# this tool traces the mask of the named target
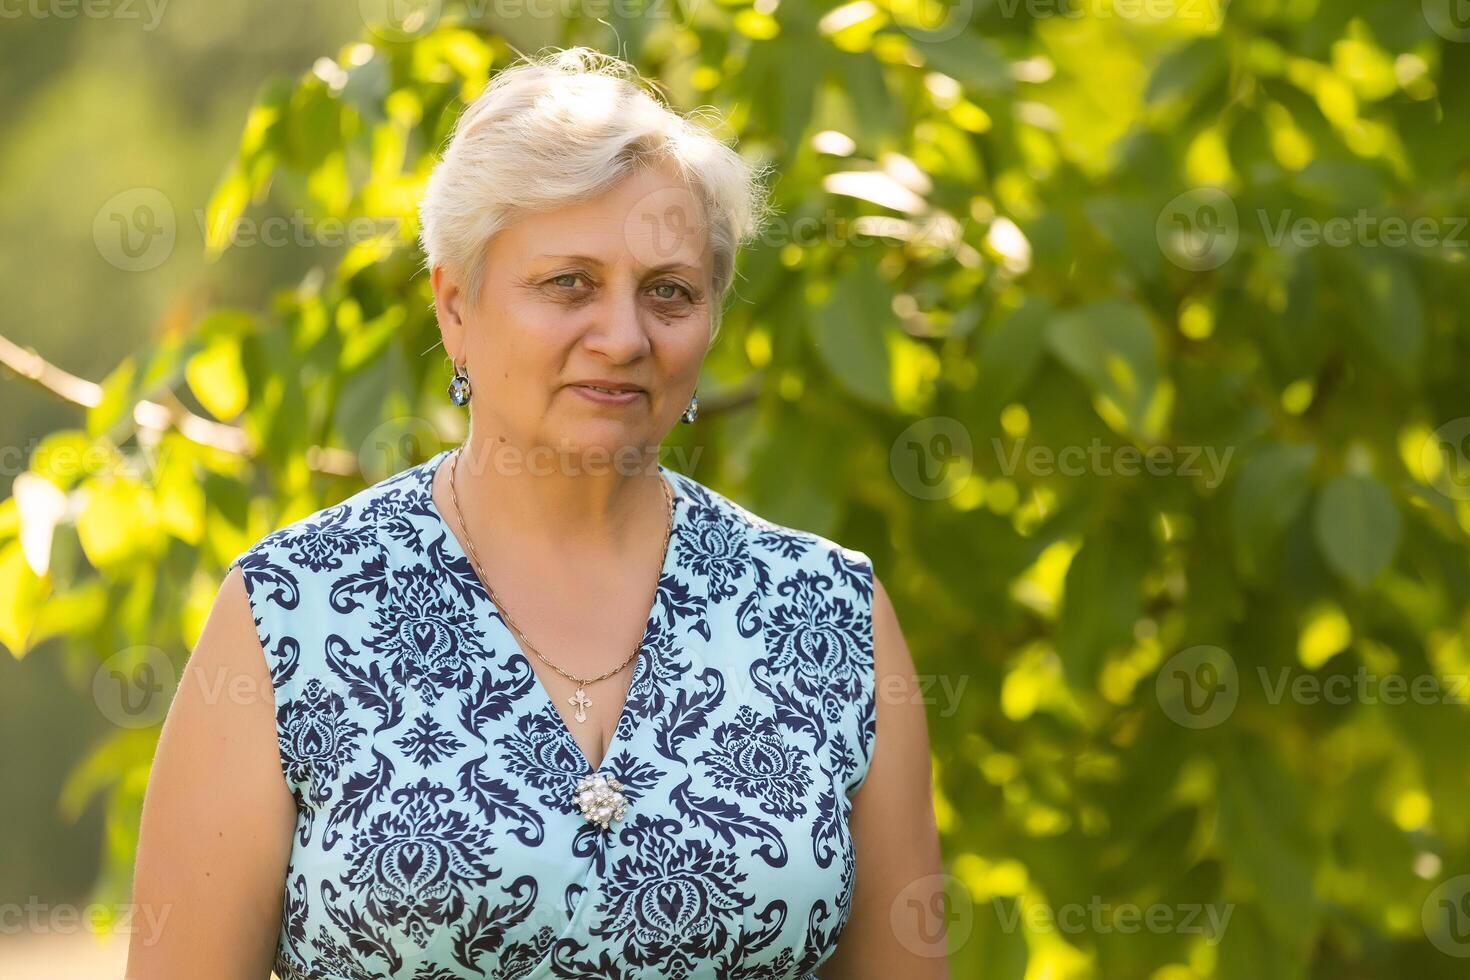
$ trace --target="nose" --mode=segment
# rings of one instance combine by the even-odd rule
[[[643,321],[644,312],[640,306],[637,285],[620,285],[606,292],[606,302],[601,304],[593,311],[593,318],[584,338],[588,347],[616,364],[630,362],[647,353],[650,347],[648,334]]]

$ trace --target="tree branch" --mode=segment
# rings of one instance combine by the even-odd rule
[[[131,413],[134,423],[141,429],[160,432],[172,429],[197,444],[248,457],[255,454],[256,448],[245,429],[209,419],[192,412],[171,392],[166,392],[161,401],[143,399],[134,405]],[[0,334],[0,365],[66,402],[89,409],[101,403],[103,395],[100,385],[72,374],[48,361],[33,349],[21,347]],[[309,450],[308,463],[314,470],[344,476],[360,474],[354,454],[337,449],[314,446]]]

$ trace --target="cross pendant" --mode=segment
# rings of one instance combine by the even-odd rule
[[[568,699],[570,703],[578,707],[574,716],[579,723],[586,721],[587,715],[585,709],[592,703],[580,685],[575,694]]]

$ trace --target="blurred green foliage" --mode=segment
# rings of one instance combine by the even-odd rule
[[[470,23],[449,10],[423,24],[375,29],[302,77],[264,86],[208,210],[208,249],[229,262],[232,229],[270,194],[310,219],[375,227],[258,308],[210,310],[119,365],[80,428],[50,435],[30,467],[77,505],[48,510],[36,483],[0,505],[0,640],[17,656],[53,637],[75,656],[124,671],[150,647],[182,665],[230,558],[263,533],[422,458],[462,436],[414,239],[417,195],[459,109],[530,41],[615,49],[659,81],[678,107],[718,106],[744,154],[775,164],[778,220],[741,261],[737,292],[701,381],[701,423],[670,435],[697,477],[772,519],[830,536],[874,556],[927,685],[956,977],[1013,978],[1459,977],[1466,946],[1452,888],[1470,866],[1470,643],[1470,493],[1463,479],[1470,420],[1467,246],[1470,49],[1418,5],[1388,0],[1181,0],[1176,4],[973,2],[942,22],[923,4],[638,5],[617,18]],[[63,801],[74,809],[105,793],[110,813],[104,899],[123,901],[156,726],[120,726],[75,769]],[[171,423],[134,407],[143,399],[202,416]],[[1127,907],[1168,913],[1169,925],[1124,921]],[[1390,218],[1427,231],[1393,245]],[[1424,696],[1394,697],[1390,678],[1419,683]]]

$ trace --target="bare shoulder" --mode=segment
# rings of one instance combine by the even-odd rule
[[[872,608],[876,714],[876,732],[871,770],[856,798],[860,802],[867,796],[903,795],[909,805],[916,805],[916,797],[928,802],[931,791],[929,734],[923,694],[913,658],[888,591],[875,573]]]
[[[917,677],[912,655],[902,631],[895,607],[885,586],[875,573],[873,577],[874,592],[872,606],[874,655],[877,690],[881,713],[885,692],[892,694],[905,705],[916,704],[921,711],[898,712],[900,724],[912,724],[916,715],[921,722],[923,718],[922,705],[918,703]]]
[[[836,950],[819,972],[823,980],[879,980],[901,975],[909,980],[948,980],[944,921],[910,921],[915,913],[940,907],[943,888],[942,861],[934,808],[929,739],[925,706],[913,659],[887,589],[875,573],[872,605],[876,714],[874,745],[869,772],[854,798],[851,825],[856,855],[856,875],[852,909]]]
[[[145,796],[134,877],[135,928],[130,939],[127,978],[155,980],[203,976],[256,980],[268,975],[276,943],[295,818],[295,803],[283,776],[276,737],[273,688],[241,571],[237,565],[226,574],[198,641],[183,670],[159,738]]]

